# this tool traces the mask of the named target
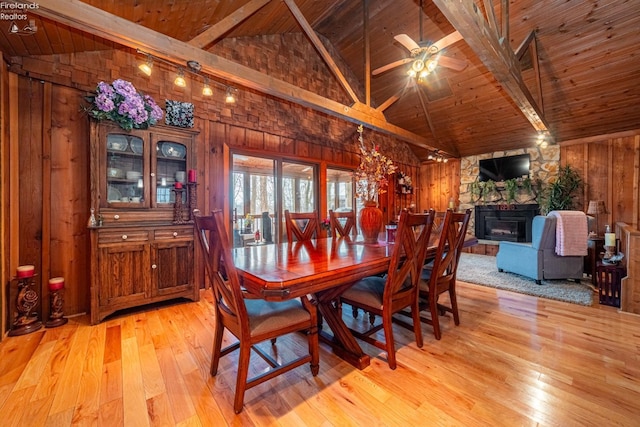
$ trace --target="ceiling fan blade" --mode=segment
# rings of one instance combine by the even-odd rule
[[[372,75],[377,75],[404,64],[408,63],[414,60],[412,59],[414,58],[407,58],[399,60],[378,68],[372,71]]]
[[[467,61],[453,58],[442,55],[438,57],[438,65],[452,69],[456,71],[460,71],[466,68],[468,64]]]
[[[405,34],[400,34],[395,36],[394,35],[394,39],[401,44],[407,49],[411,52],[412,51],[416,49],[420,49],[420,45],[407,35]]]
[[[454,31],[454,32],[446,36],[432,44],[433,47],[434,45],[437,49],[437,51],[440,51],[462,39],[463,38],[461,34],[457,31]]]

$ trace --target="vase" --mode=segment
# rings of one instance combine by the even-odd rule
[[[377,206],[377,202],[373,201],[368,201],[364,202],[364,208],[361,209],[359,216],[360,227],[365,243],[377,243],[380,230],[383,222],[382,217],[382,211]]]

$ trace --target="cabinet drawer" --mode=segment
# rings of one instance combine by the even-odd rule
[[[164,240],[187,239],[192,239],[194,235],[194,232],[192,228],[180,228],[172,229],[168,228],[170,229],[155,230],[155,240]]]
[[[120,231],[101,232],[99,235],[99,244],[113,243],[132,242],[143,242],[149,240],[149,232],[145,230],[142,231],[138,230],[132,231],[125,230]]]

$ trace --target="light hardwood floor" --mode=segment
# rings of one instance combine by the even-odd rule
[[[462,325],[455,327],[449,314],[442,322],[443,339],[436,341],[428,324],[423,326],[424,348],[417,349],[409,331],[396,327],[398,369],[390,371],[383,352],[363,343],[364,350],[373,357],[371,366],[361,372],[335,356],[325,345],[321,345],[320,374],[314,378],[306,365],[246,392],[244,412],[236,416],[232,408],[236,355],[223,357],[217,378],[208,374],[212,339],[210,293],[206,291],[199,303],[181,303],[120,316],[91,327],[86,316],[71,319],[68,325],[19,337],[5,338],[0,347],[0,426],[38,426],[97,425],[116,426],[173,425],[366,426],[375,425],[404,426],[425,425],[496,426],[544,425],[573,426],[640,425],[640,316],[619,313],[615,308],[597,305],[587,307],[547,300],[459,282],[458,291]],[[302,337],[293,336],[278,340],[277,349],[283,357],[302,348]],[[255,358],[255,370],[264,369],[259,359]]]

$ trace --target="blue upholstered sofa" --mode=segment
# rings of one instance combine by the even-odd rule
[[[556,241],[556,218],[552,216],[535,216],[532,222],[532,243],[522,243],[501,241],[496,258],[497,267],[500,272],[505,271],[522,275],[534,279],[538,285],[544,279],[573,279],[579,282],[583,276],[584,256],[558,256],[555,251]],[[586,243],[588,237],[586,230],[584,238]]]

